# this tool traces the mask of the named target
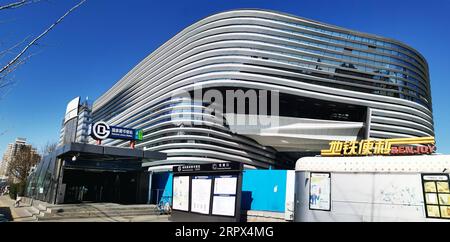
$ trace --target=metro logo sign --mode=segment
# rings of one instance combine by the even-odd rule
[[[139,130],[121,127],[114,126],[110,126],[105,122],[98,122],[94,124],[93,124],[91,128],[91,134],[90,134],[95,140],[116,139],[135,141],[142,141],[143,139],[143,131]]]
[[[329,150],[322,150],[321,155],[326,157],[339,156],[361,156],[384,155],[416,155],[433,154],[436,150],[434,137],[424,137],[422,138],[405,138],[397,139],[375,140],[349,141],[331,141]]]

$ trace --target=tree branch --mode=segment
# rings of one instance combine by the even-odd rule
[[[1,6],[0,5],[0,10],[11,9],[17,8],[23,6],[27,4],[38,2],[41,0],[21,0],[23,1],[19,1],[11,3]]]
[[[39,155],[35,152],[31,146],[21,146],[16,153],[16,154],[9,164],[7,173],[11,176],[19,180],[19,182],[26,182],[26,180],[29,174],[31,167],[38,163],[39,159],[40,159]]]
[[[5,86],[12,84],[7,81],[6,77],[15,70],[21,65],[23,64],[33,56],[37,54],[30,54],[30,55],[17,61],[4,72],[6,73],[0,73],[0,89]],[[3,82],[5,83],[2,83]]]
[[[28,44],[24,49],[7,64],[0,70],[0,74],[4,72],[9,68],[15,64],[26,52],[42,38],[47,34],[67,16],[72,12],[83,4],[86,0],[83,0],[69,10],[61,17],[43,32],[38,36],[30,42]]]
[[[29,36],[27,37],[21,41],[10,47],[4,50],[0,51],[0,58],[1,58],[9,52],[10,52],[26,42],[30,37]]]
[[[18,61],[6,71],[2,74],[0,74],[0,100],[1,100],[3,96],[9,89],[9,87],[15,84],[15,82],[9,78],[7,78],[8,75],[13,72],[20,66],[23,64],[33,56],[37,54],[31,54],[24,58],[22,58]]]

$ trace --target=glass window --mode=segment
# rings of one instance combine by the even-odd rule
[[[439,204],[442,205],[449,205],[450,207],[450,194],[439,194]]]
[[[449,183],[447,182],[438,182],[437,185],[437,189],[439,193],[448,193],[450,192],[449,187]]]
[[[426,203],[429,204],[438,205],[438,201],[437,194],[435,193],[426,193]]]
[[[440,215],[439,206],[432,206],[428,205],[427,207],[427,211],[428,217],[436,218],[440,218]]]
[[[423,186],[425,198],[426,211],[427,217],[432,218],[441,218],[450,219],[450,202],[449,179],[449,174],[431,174],[429,175],[422,175]]]
[[[450,218],[450,206],[441,206],[441,217],[444,218]]]

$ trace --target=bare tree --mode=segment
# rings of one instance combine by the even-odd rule
[[[3,94],[15,83],[11,77],[10,79],[11,74],[20,66],[29,60],[33,55],[29,53],[30,49],[35,45],[39,44],[40,40],[44,37],[59,24],[70,14],[79,7],[87,1],[85,0],[81,0],[80,2],[71,8],[64,14],[41,33],[37,37],[33,38],[29,36],[11,46],[4,49],[0,51],[0,60],[6,58],[10,54],[15,52],[13,51],[18,51],[18,54],[14,55],[13,57],[5,62],[5,64],[0,63],[0,100]],[[19,8],[29,4],[40,2],[42,0],[21,0],[5,4],[0,6],[0,11],[5,10],[10,10]],[[7,131],[1,130],[0,129],[0,137]]]
[[[43,157],[44,156],[51,153],[56,150],[56,149],[58,145],[58,143],[54,142],[47,142],[41,149],[40,153]]]
[[[11,85],[13,83],[10,79],[6,78],[21,65],[31,58],[32,54],[28,54],[29,50],[34,46],[38,44],[41,39],[45,36],[66,18],[70,14],[79,7],[87,1],[85,0],[81,0],[80,2],[71,8],[51,25],[35,38],[27,37],[23,39],[23,40],[4,50],[0,51],[0,58],[4,56],[14,50],[20,49],[17,55],[13,56],[9,61],[0,68],[0,93],[5,88]],[[22,0],[3,5],[0,5],[0,10],[15,9],[31,3],[39,2],[41,0]]]
[[[24,184],[25,183],[30,172],[32,167],[36,165],[40,161],[40,157],[34,149],[30,146],[21,146],[17,152],[16,156],[12,159],[8,167],[7,174],[18,181],[18,183]]]

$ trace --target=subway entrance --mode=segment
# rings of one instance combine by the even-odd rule
[[[143,162],[147,162],[165,160],[167,156],[163,153],[144,150],[75,143],[71,143],[63,146],[52,153],[44,157],[28,180],[26,196],[33,199],[53,204],[101,203],[112,203],[128,205],[149,203],[150,175],[146,168],[142,167]]]
[[[94,170],[66,169],[65,168],[63,182],[65,189],[64,203],[68,204],[81,203],[108,203],[131,204],[135,204],[146,203],[145,195],[148,193],[144,191],[148,189],[148,175],[143,171],[124,171],[120,172],[116,171]]]

